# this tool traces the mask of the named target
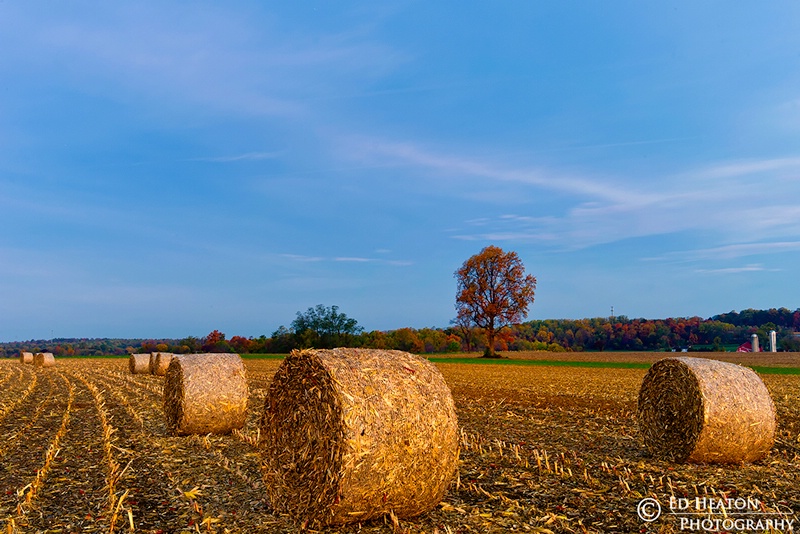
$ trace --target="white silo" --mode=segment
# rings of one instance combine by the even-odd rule
[[[770,351],[773,352],[777,352],[777,335],[775,330],[771,330],[769,333],[770,345]]]
[[[752,334],[751,337],[751,348],[752,352],[758,352],[760,351],[759,346],[759,340],[757,334]]]

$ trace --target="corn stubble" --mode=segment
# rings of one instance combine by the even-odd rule
[[[636,421],[637,398],[646,370],[462,364],[436,364],[452,393],[458,413],[460,454],[457,478],[434,509],[409,519],[388,514],[382,518],[326,528],[330,534],[437,533],[480,533],[537,532],[541,533],[680,532],[679,516],[666,513],[649,525],[638,518],[636,506],[643,498],[656,498],[665,510],[671,497],[710,499],[751,498],[761,501],[760,513],[797,519],[800,480],[800,375],[761,374],[775,404],[778,423],[774,446],[763,460],[732,466],[675,462],[648,454]],[[65,358],[46,372],[8,359],[0,361],[0,532],[241,532],[298,533],[297,521],[271,507],[267,496],[274,479],[263,475],[264,447],[259,433],[264,404],[279,359],[246,359],[250,406],[245,427],[224,435],[173,436],[167,429],[163,409],[163,379],[149,374],[130,375],[126,359]],[[759,365],[800,365],[800,354],[761,354]],[[653,354],[568,355],[653,362]],[[105,397],[99,405],[90,383]],[[294,445],[299,447],[308,438],[298,435]],[[734,354],[715,355],[734,360]],[[105,430],[100,411],[106,411]]]
[[[268,392],[261,426],[265,484],[269,499],[276,510],[289,515],[302,526],[313,527],[351,523],[387,515],[395,519],[413,517],[429,511],[440,502],[456,473],[458,461],[458,423],[450,390],[436,367],[422,357],[399,351],[356,349],[312,350],[294,351],[278,369]]]

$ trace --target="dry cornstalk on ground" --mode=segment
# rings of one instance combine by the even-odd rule
[[[294,351],[281,365],[271,383],[265,404],[261,430],[263,449],[265,486],[273,507],[304,526],[316,527],[357,522],[390,514],[398,518],[413,517],[429,511],[441,501],[457,470],[458,462],[458,423],[451,392],[438,369],[423,358],[399,350],[341,349]]]
[[[680,533],[680,517],[668,512],[671,497],[718,499],[738,497],[759,499],[770,516],[800,521],[800,374],[760,374],[775,402],[779,424],[775,445],[763,461],[733,467],[669,462],[646,454],[635,423],[636,400],[646,369],[616,369],[447,363],[437,365],[451,389],[458,413],[461,446],[459,462],[460,485],[453,485],[433,511],[392,525],[391,518],[330,528],[327,534],[388,534],[392,532],[482,534],[518,532],[586,533],[593,534],[645,532]],[[112,517],[106,512],[107,488],[101,421],[90,391],[75,375],[79,374],[105,392],[107,413],[114,426],[114,454],[123,474],[116,485],[121,504],[114,532],[179,532],[297,534],[297,525],[268,506],[258,450],[253,447],[271,378],[281,362],[276,359],[245,359],[250,395],[247,424],[241,433],[173,438],[166,430],[159,380],[129,373],[126,358],[60,358],[55,372],[41,372],[12,360],[0,359],[0,532],[111,532]],[[50,443],[62,424],[69,394],[62,372],[76,389],[69,424],[33,508],[16,509],[25,498],[17,493],[34,479]],[[637,515],[637,504],[645,497],[655,498],[663,505],[661,518],[648,524]],[[762,353],[761,365],[771,365],[770,354]],[[756,519],[767,517],[761,509]]]
[[[130,354],[129,359],[129,369],[131,374],[148,374],[150,365],[150,354]]]
[[[768,454],[774,442],[776,426],[775,407],[768,391],[761,379],[753,370],[736,364],[700,358],[677,357],[663,359],[653,365],[643,379],[638,398],[638,416],[640,431],[646,447],[654,456],[680,462],[709,463],[736,463],[757,461]]]
[[[54,354],[48,352],[46,353],[38,353],[34,355],[33,363],[35,367],[53,367],[55,364]]]
[[[170,363],[174,355],[173,353],[161,352],[153,352],[150,356],[150,366],[149,373],[159,376],[165,376]]]
[[[30,352],[26,352],[22,351],[24,352],[20,352],[20,363],[27,364],[33,364],[34,358],[34,354]]]
[[[166,373],[163,393],[164,407],[168,428],[173,435],[206,434],[228,433],[244,426],[246,419],[248,388],[244,364],[239,354],[206,354],[177,355],[172,358]]]

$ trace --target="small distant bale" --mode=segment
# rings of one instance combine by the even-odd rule
[[[341,349],[293,351],[284,361],[274,376],[266,398],[261,427],[265,489],[274,509],[289,515],[300,525],[311,528],[359,522],[393,513],[398,518],[409,518],[428,512],[439,503],[455,476],[458,464],[458,424],[452,395],[439,370],[424,358],[400,350]]]
[[[164,409],[169,431],[174,435],[205,434],[224,434],[243,427],[245,423],[248,395],[248,388],[243,360],[238,354],[209,354],[174,355],[167,368],[164,386]]]
[[[677,462],[729,464],[757,461],[768,454],[774,442],[776,423],[775,407],[767,389],[758,375],[751,369],[736,364],[700,358],[676,357],[660,360],[654,364],[643,379],[638,398],[638,424],[645,445],[653,456]]]
[[[33,364],[34,362],[34,354],[31,352],[20,352],[20,363],[27,364]]]
[[[131,374],[149,374],[150,354],[131,354],[129,357],[129,368]]]
[[[47,352],[45,353],[38,353],[34,355],[33,363],[35,367],[53,367],[55,364],[55,359],[52,353]]]
[[[173,353],[161,352],[155,352],[151,354],[150,363],[150,373],[159,376],[165,376],[169,365],[174,355]]]

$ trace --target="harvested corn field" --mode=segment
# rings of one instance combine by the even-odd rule
[[[533,366],[437,363],[453,394],[460,428],[459,477],[432,512],[409,520],[389,518],[325,530],[344,533],[413,532],[681,532],[684,517],[669,510],[670,498],[679,503],[759,502],[759,518],[792,520],[800,526],[800,481],[800,375],[760,375],[774,400],[778,425],[774,447],[765,459],[752,464],[727,466],[677,463],[649,458],[636,425],[637,397],[646,369]],[[171,436],[163,412],[163,376],[130,373],[126,359],[64,359],[49,369],[20,364],[18,359],[0,361],[0,532],[130,532],[161,533],[198,532],[297,532],[295,523],[271,510],[262,476],[258,431],[269,383],[281,360],[245,360],[250,395],[245,429],[225,435]],[[646,523],[636,511],[645,497],[661,504],[661,517]],[[650,520],[652,508],[638,510]]]

